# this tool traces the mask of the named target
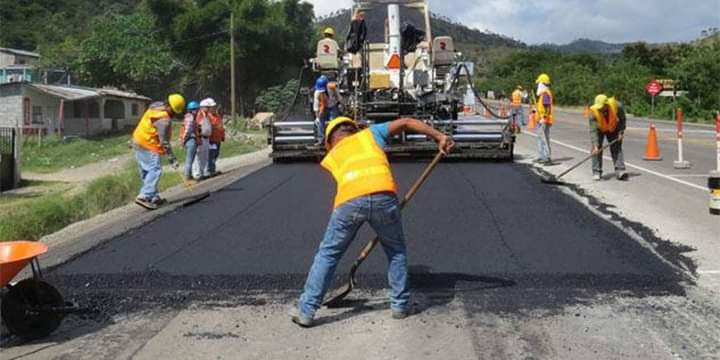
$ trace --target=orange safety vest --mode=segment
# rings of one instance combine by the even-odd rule
[[[197,123],[195,117],[192,113],[186,113],[180,128],[179,141],[184,147],[186,132],[187,132],[187,128],[191,123],[195,123],[194,129],[195,141],[199,144],[201,141],[200,127]]]
[[[537,108],[538,120],[545,119],[545,123],[549,125],[553,125],[554,117],[553,113],[554,109],[554,97],[551,91],[548,89],[538,95],[536,104]],[[543,102],[543,98],[544,94],[548,94],[550,98],[550,102],[551,106],[549,110],[544,108],[546,107]]]
[[[346,202],[358,197],[380,192],[388,192],[397,193],[397,187],[392,175],[388,159],[384,152],[376,142],[370,129],[365,129],[342,140],[332,148],[320,164],[333,175],[337,185],[337,190],[334,202],[334,209]]]
[[[149,108],[144,114],[133,133],[133,139],[136,144],[148,150],[163,156],[165,151],[161,144],[158,132],[154,125],[155,122],[159,120],[171,118],[171,114],[167,110],[154,108]]]
[[[605,134],[613,133],[616,129],[618,124],[618,116],[617,118],[618,109],[617,102],[612,100],[608,101],[609,111],[609,115],[607,119],[601,111],[594,109],[591,110],[596,120],[599,131]]]
[[[224,141],[225,133],[224,125],[222,119],[219,115],[214,113],[208,112],[208,119],[212,127],[212,131],[210,137],[210,142],[214,143],[218,143]]]
[[[517,107],[521,106],[522,102],[522,92],[519,90],[515,90],[512,94],[512,105],[516,107]]]

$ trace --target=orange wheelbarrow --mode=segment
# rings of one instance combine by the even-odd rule
[[[35,339],[45,337],[58,328],[66,314],[77,310],[77,306],[65,302],[56,288],[42,280],[42,274],[37,257],[47,251],[48,247],[43,243],[32,241],[11,241],[9,242],[0,242],[0,288],[4,288],[0,296],[1,301],[0,310],[2,321],[10,333],[25,339]],[[29,262],[33,276],[18,282],[14,285],[9,282],[24,269]]]

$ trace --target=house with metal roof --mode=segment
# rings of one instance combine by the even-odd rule
[[[0,47],[0,84],[11,82],[34,81],[38,81],[38,73],[36,69],[36,66],[41,56],[37,53],[23,50]]]
[[[127,131],[135,125],[152,99],[135,93],[111,88],[94,88],[86,87],[49,85],[26,82],[0,84],[0,127],[23,129],[21,133],[42,134],[56,133],[66,136],[76,136],[87,137],[120,131]]]

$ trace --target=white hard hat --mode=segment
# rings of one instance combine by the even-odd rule
[[[213,107],[217,105],[213,98],[206,98],[201,101],[200,104],[201,107]]]

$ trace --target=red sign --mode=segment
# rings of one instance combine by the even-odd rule
[[[662,84],[656,80],[652,80],[647,83],[645,87],[645,91],[651,96],[655,97],[656,96],[661,92],[662,92],[663,88]]]

